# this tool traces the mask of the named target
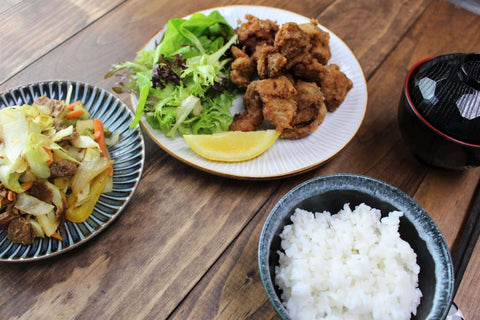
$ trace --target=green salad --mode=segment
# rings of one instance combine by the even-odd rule
[[[197,12],[188,19],[175,18],[168,21],[163,38],[154,50],[141,50],[135,60],[115,64],[105,77],[109,77],[120,71],[122,78],[117,87],[113,88],[116,92],[130,91],[138,96],[135,119],[131,124],[132,128],[138,124],[143,114],[150,125],[155,129],[160,130],[168,137],[174,138],[177,134],[208,134],[220,131],[227,131],[233,117],[229,110],[236,95],[236,88],[229,79],[229,69],[232,58],[228,57],[229,49],[237,40],[234,30],[218,11],[212,11],[208,16]]]

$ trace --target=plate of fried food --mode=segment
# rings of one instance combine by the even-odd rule
[[[134,62],[115,64],[107,76],[129,69],[129,76],[123,77],[117,90],[130,90],[133,104],[136,108],[136,119],[151,138],[163,149],[176,158],[196,168],[218,175],[243,179],[271,179],[295,175],[317,167],[334,157],[353,139],[365,116],[367,101],[367,86],[361,66],[348,46],[337,36],[315,20],[289,11],[270,7],[238,5],[214,8],[196,13],[184,18],[174,18],[146,44]],[[262,154],[245,161],[217,161],[199,154],[186,140],[186,136],[211,134],[216,135],[218,131],[238,132],[269,131],[276,130],[278,137]],[[186,44],[178,41],[178,35],[188,38]]]

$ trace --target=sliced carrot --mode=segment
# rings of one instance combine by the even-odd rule
[[[74,102],[70,104],[67,108],[68,110],[73,111],[75,106],[77,103],[78,102]]]
[[[110,159],[107,149],[105,141],[104,131],[103,124],[99,119],[94,119],[94,137],[96,141],[99,145],[103,155],[105,158]],[[114,175],[113,174],[113,168],[111,165],[108,170],[110,176]]]
[[[22,189],[26,191],[30,189],[32,187],[33,183],[33,181],[28,181],[21,184]]]
[[[65,118],[70,120],[71,119],[79,118],[80,117],[84,114],[84,110],[78,109],[79,110],[75,110],[67,114],[66,114]]]
[[[14,201],[16,198],[16,194],[14,192],[10,191],[8,191],[7,194],[7,199],[10,201]]]
[[[63,241],[63,237],[59,234],[56,232],[55,232],[50,236],[53,238],[57,239],[61,241]]]
[[[51,151],[51,150],[44,146],[45,147],[43,147],[45,151],[46,151],[49,156],[49,161],[48,159],[46,163],[48,167],[49,166],[53,163],[53,155]]]

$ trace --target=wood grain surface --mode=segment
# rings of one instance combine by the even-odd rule
[[[261,284],[257,263],[257,245],[263,222],[278,200],[293,187],[313,177],[335,173],[356,173],[382,180],[408,193],[430,214],[442,232],[453,255],[460,240],[472,198],[480,177],[480,168],[457,172],[430,168],[416,160],[402,141],[397,123],[397,107],[406,73],[411,66],[423,58],[446,53],[480,51],[480,16],[440,0],[396,0],[220,1],[159,0],[77,1],[8,1],[12,5],[0,7],[0,92],[28,83],[51,79],[68,79],[88,82],[110,90],[116,80],[103,78],[113,63],[134,58],[137,51],[173,17],[180,17],[205,8],[236,4],[248,4],[278,7],[314,18],[338,35],[351,49],[361,63],[368,85],[368,104],[365,119],[356,137],[333,159],[318,169],[293,177],[268,181],[242,181],[215,176],[190,167],[170,156],[145,135],[146,151],[145,169],[135,194],[122,214],[102,234],[75,250],[44,261],[17,264],[1,263],[0,284],[0,319],[278,319]],[[480,312],[478,301],[480,250],[477,244],[455,300],[468,319],[474,319]],[[131,104],[127,95],[120,95],[126,103]]]

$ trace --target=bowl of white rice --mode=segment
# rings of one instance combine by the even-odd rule
[[[429,215],[410,197],[398,189],[381,181],[364,176],[349,174],[338,174],[314,178],[299,185],[287,193],[274,207],[266,220],[260,236],[258,251],[258,260],[261,278],[268,296],[279,316],[285,320],[344,319],[390,319],[394,320],[423,319],[441,320],[446,318],[453,298],[454,273],[452,260],[443,236]]]

